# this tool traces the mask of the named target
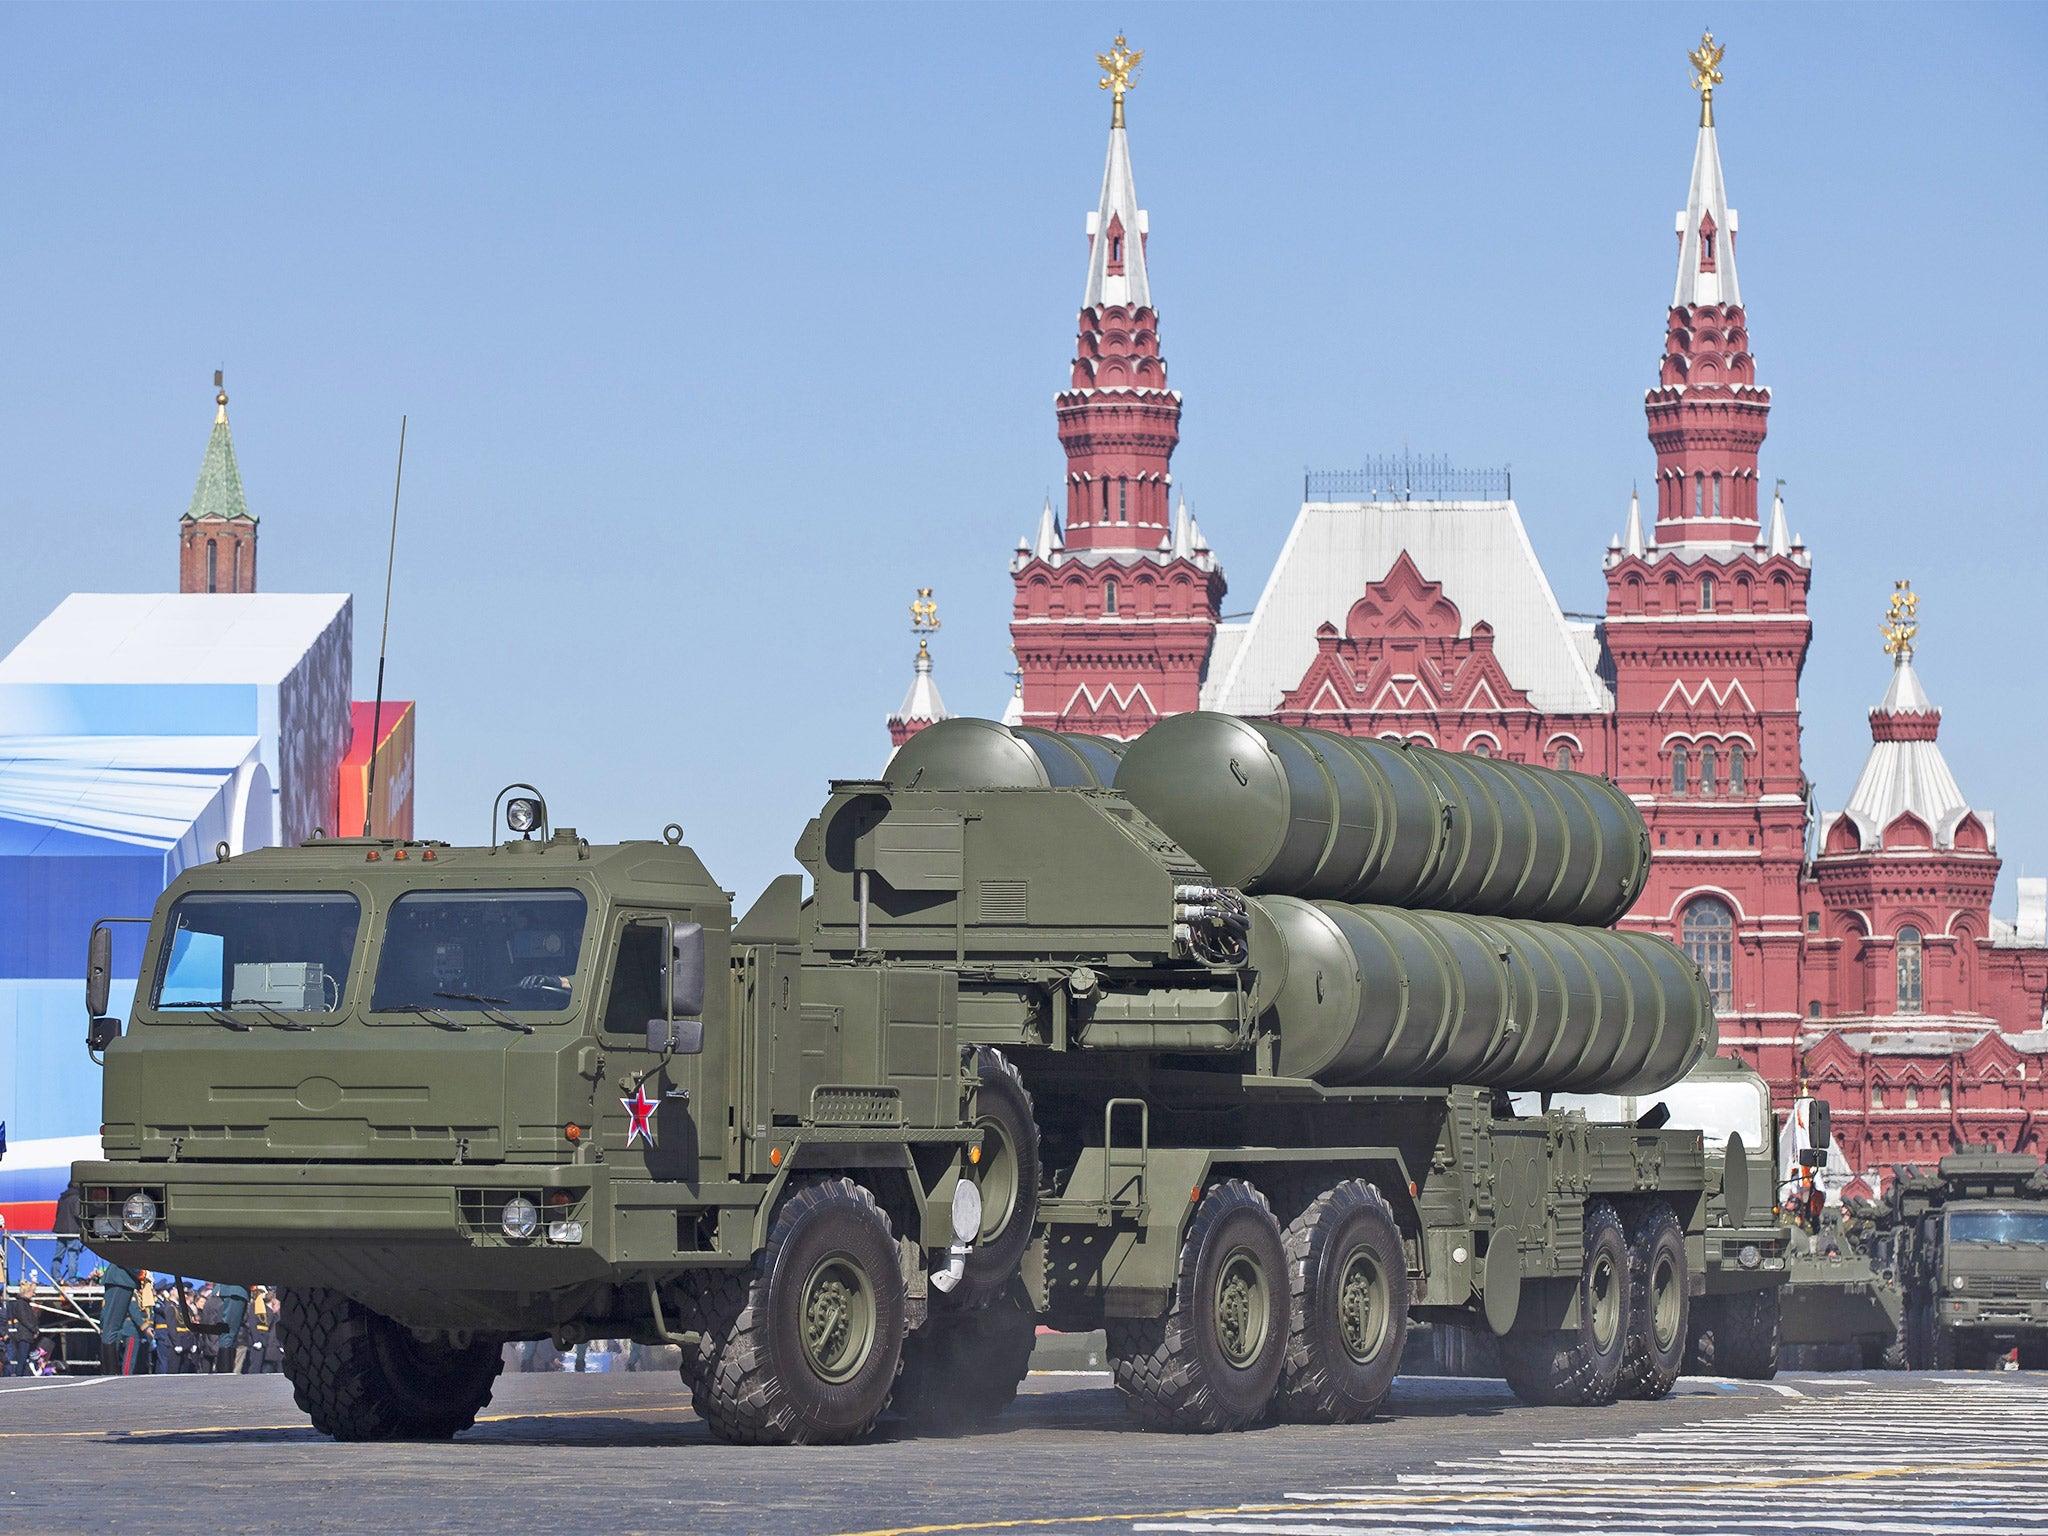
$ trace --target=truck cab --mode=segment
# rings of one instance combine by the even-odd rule
[[[767,1439],[842,1438],[862,1431],[885,1406],[905,1341],[958,1274],[979,1220],[973,1073],[964,1074],[951,978],[874,966],[807,985],[797,940],[801,891],[793,876],[776,883],[744,922],[676,827],[662,840],[596,846],[527,812],[527,834],[484,847],[331,837],[188,869],[153,913],[130,1018],[104,1018],[105,928],[94,933],[91,1044],[104,1062],[104,1159],[76,1165],[85,1231],[96,1250],[123,1266],[284,1287],[287,1366],[320,1427],[345,1437],[454,1432],[485,1402],[502,1342],[616,1337],[681,1345],[706,1397],[770,1249],[795,1210],[859,1262],[788,1282],[841,1321],[826,1355],[790,1350],[781,1420],[729,1403],[728,1428]],[[332,1381],[346,1339],[365,1329],[391,1347],[348,1366],[389,1411],[353,1418],[343,1389],[308,1404],[308,1381]],[[820,1003],[831,1006],[832,1068],[814,1083],[801,1070],[819,1037]],[[417,1402],[419,1380],[444,1384]]]

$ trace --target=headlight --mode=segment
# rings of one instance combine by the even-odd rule
[[[549,1242],[568,1245],[579,1244],[583,1238],[583,1225],[580,1221],[569,1220],[550,1222],[548,1229]]]
[[[1959,1290],[1966,1288],[1967,1280],[1966,1276],[1959,1274],[1952,1277],[1951,1284],[1954,1289]]]
[[[516,1240],[530,1239],[537,1229],[539,1221],[539,1211],[532,1201],[521,1195],[512,1198],[505,1203],[501,1215],[501,1225],[505,1235]]]
[[[1762,1256],[1757,1244],[1744,1244],[1738,1252],[1738,1261],[1742,1267],[1750,1269],[1758,1268]]]
[[[510,800],[505,809],[506,821],[510,830],[523,834],[532,831],[540,822],[539,801],[530,798],[518,797]]]
[[[155,1202],[148,1194],[139,1191],[130,1195],[123,1204],[121,1222],[124,1229],[131,1234],[141,1234],[150,1231],[157,1223],[159,1212]]]

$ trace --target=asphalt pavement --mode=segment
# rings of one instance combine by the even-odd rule
[[[1403,1377],[1383,1418],[1355,1428],[1275,1426],[1208,1438],[1143,1433],[1128,1425],[1104,1374],[1034,1374],[1016,1405],[985,1433],[922,1439],[895,1425],[862,1446],[738,1449],[712,1440],[673,1375],[647,1373],[506,1375],[477,1427],[451,1444],[338,1445],[312,1432],[280,1376],[0,1381],[0,1533],[275,1531],[780,1533],[1109,1533],[1131,1531],[1336,1536],[1378,1531],[1825,1532],[2048,1532],[2048,1378],[2026,1375],[1783,1376],[1768,1385],[1687,1378],[1671,1399],[1588,1410],[1527,1408],[1496,1381]]]

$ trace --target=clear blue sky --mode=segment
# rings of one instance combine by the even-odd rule
[[[905,606],[917,584],[939,592],[938,679],[954,711],[996,713],[1007,695],[1008,552],[1062,472],[1050,401],[1065,378],[1109,111],[1090,57],[1121,27],[1148,56],[1129,116],[1166,355],[1187,404],[1176,474],[1248,609],[1295,513],[1302,472],[1409,446],[1512,469],[1522,515],[1566,609],[1600,606],[1599,556],[1652,465],[1640,404],[1658,358],[1697,112],[1682,56],[1708,21],[1729,48],[1717,106],[1759,372],[1776,396],[1764,461],[1814,553],[1815,640],[1804,683],[1806,763],[1829,809],[1848,795],[1886,677],[1876,624],[1895,575],[1924,592],[1920,667],[1964,791],[1997,814],[2007,872],[2048,869],[2043,497],[2046,9],[2040,6],[1200,7],[21,6],[0,9],[4,447],[0,649],[73,590],[163,590],[211,418],[211,369],[224,363],[266,589],[356,593],[358,697],[372,687],[397,420],[411,416],[390,690],[420,700],[420,831],[474,841],[500,783],[531,778],[586,835],[647,837],[674,818],[744,900],[781,869],[828,779],[877,769],[913,651]]]

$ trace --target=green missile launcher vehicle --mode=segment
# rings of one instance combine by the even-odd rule
[[[1206,715],[1149,748],[949,721],[917,736],[880,780],[841,781],[797,845],[799,863],[741,917],[673,827],[666,841],[595,847],[549,827],[537,796],[513,802],[511,838],[486,848],[335,838],[187,870],[157,904],[130,1021],[104,1019],[109,945],[95,932],[89,1044],[105,1057],[105,1161],[77,1165],[95,1248],[119,1262],[199,1276],[259,1274],[284,1285],[285,1368],[317,1428],[346,1439],[455,1434],[487,1403],[505,1341],[621,1337],[678,1344],[695,1407],[722,1438],[772,1443],[856,1439],[889,1406],[955,1426],[1001,1409],[1027,1369],[1035,1326],[1107,1329],[1119,1387],[1142,1423],[1181,1429],[1366,1418],[1386,1397],[1411,1316],[1489,1326],[1523,1397],[1572,1404],[1667,1392],[1684,1359],[1692,1298],[1706,1288],[1712,1176],[1698,1132],[1514,1110],[1513,1092],[1654,1093],[1714,1051],[1714,1015],[1696,970],[1668,943],[1603,928],[1640,889],[1644,840],[1596,780],[1518,768],[1513,816],[1488,799],[1507,776],[1461,773],[1407,748],[1399,759]]]

